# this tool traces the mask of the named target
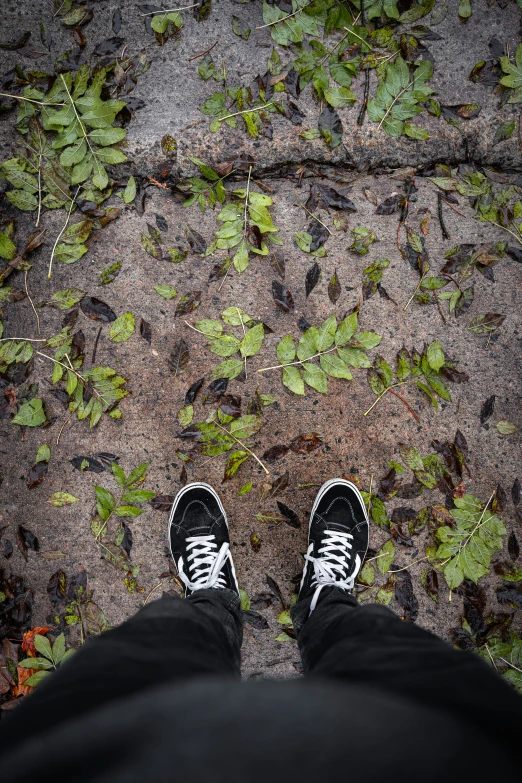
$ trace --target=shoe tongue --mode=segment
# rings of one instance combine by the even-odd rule
[[[346,527],[343,525],[339,523],[329,523],[326,527],[326,529],[335,532],[341,532],[346,533]]]

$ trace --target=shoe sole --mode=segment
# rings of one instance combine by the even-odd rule
[[[363,557],[361,561],[361,566],[369,546],[369,519],[365,503],[359,490],[352,482],[344,479],[330,479],[321,486],[315,500],[312,510],[309,523],[309,532],[317,508],[324,495],[333,485],[344,486],[352,490],[357,497],[364,512],[365,519],[368,525],[368,543]]]
[[[168,528],[167,532],[169,551],[176,567],[177,568],[171,546],[171,539],[170,532],[175,513],[181,497],[188,491],[195,489],[205,489],[214,497],[217,502],[226,524],[227,530],[229,529],[227,516],[219,496],[212,486],[204,482],[191,482],[181,489],[177,494],[174,499],[169,517]],[[233,577],[235,582],[236,588],[239,594],[239,588],[232,556],[230,560]]]

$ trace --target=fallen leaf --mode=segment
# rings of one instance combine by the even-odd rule
[[[493,415],[495,405],[496,395],[491,395],[483,404],[481,408],[480,415],[480,421],[482,425]]]
[[[116,315],[108,305],[101,300],[94,297],[86,296],[80,301],[80,307],[83,313],[91,319],[97,321],[101,321],[107,323],[112,322],[116,320]]]
[[[291,293],[288,288],[279,281],[276,280],[272,282],[272,295],[279,308],[285,312],[294,312],[294,301]]]
[[[499,433],[505,435],[509,435],[515,433],[518,429],[517,425],[507,420],[500,420],[495,426]]]
[[[140,334],[142,338],[146,340],[151,345],[152,329],[150,324],[142,318],[140,322]]]
[[[294,528],[301,528],[301,523],[299,517],[296,512],[284,503],[278,500],[277,505],[287,524]]]
[[[189,348],[186,342],[181,337],[176,344],[169,357],[168,364],[172,372],[177,376],[182,374],[186,368],[189,361]]]
[[[300,434],[290,442],[289,447],[295,454],[306,454],[311,452],[318,448],[323,442],[319,434],[314,432]]]
[[[313,266],[307,271],[305,281],[305,285],[306,296],[307,298],[316,286],[319,281],[321,273],[321,269],[318,263],[314,262]]]

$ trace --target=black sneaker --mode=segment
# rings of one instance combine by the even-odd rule
[[[209,588],[229,588],[240,595],[231,553],[227,518],[219,497],[210,485],[200,482],[195,482],[185,486],[176,496],[170,513],[168,533],[171,552],[181,580],[185,586],[185,598],[197,590]]]
[[[309,532],[309,542],[299,594],[299,601],[313,594],[310,609],[310,613],[315,608],[321,591],[325,586],[333,586],[346,590],[353,590],[355,579],[361,568],[369,544],[369,522],[363,498],[355,485],[345,479],[332,479],[323,484],[316,497],[311,514]]]

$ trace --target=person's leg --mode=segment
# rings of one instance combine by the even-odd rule
[[[376,605],[359,605],[355,597],[349,594],[365,555],[354,557],[353,553],[365,551],[365,508],[354,487],[332,484],[326,491],[320,490],[312,515],[310,526],[310,542],[298,601],[291,611],[306,674],[312,677],[337,678],[346,682],[363,684],[395,696],[399,699],[431,706],[435,710],[447,711],[486,730],[488,726],[518,726],[522,717],[522,700],[507,683],[476,655],[456,650],[433,634],[411,623],[403,621],[387,607]],[[335,531],[344,530],[353,547],[342,550],[342,539],[337,539],[337,548],[328,542],[335,541]]]
[[[118,627],[88,642],[15,710],[5,723],[14,738],[24,725],[40,725],[42,730],[119,698],[162,682],[204,675],[239,676],[243,622],[237,583],[229,548],[228,528],[224,511],[217,495],[209,486],[199,484],[186,486],[176,497],[169,522],[169,536],[174,559],[185,588],[186,599],[178,599],[167,596],[145,606],[134,616]]]

